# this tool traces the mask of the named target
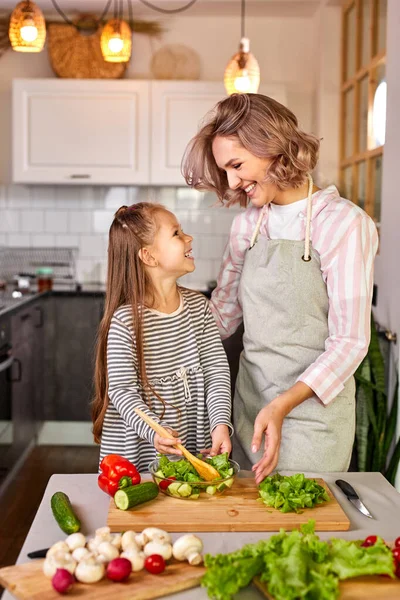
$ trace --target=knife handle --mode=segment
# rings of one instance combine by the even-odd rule
[[[343,480],[339,479],[335,481],[336,485],[340,488],[347,497],[349,499],[359,499],[358,495],[352,486],[347,482]]]
[[[27,553],[27,556],[32,559],[39,558],[45,558],[49,548],[44,548],[46,549],[43,549]]]

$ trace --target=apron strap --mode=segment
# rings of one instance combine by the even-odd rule
[[[308,184],[307,210],[306,221],[305,238],[304,253],[302,257],[302,261],[308,262],[311,260],[310,251],[310,237],[311,227],[312,205],[312,200],[313,180],[310,174],[307,174]],[[265,205],[261,210],[257,221],[256,226],[252,235],[249,248],[250,249],[254,246],[257,240],[262,221],[268,205]]]

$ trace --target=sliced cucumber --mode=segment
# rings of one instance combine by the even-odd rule
[[[121,510],[127,510],[137,505],[153,499],[157,497],[159,490],[158,486],[153,482],[145,482],[132,486],[118,490],[114,497],[114,501],[117,508]]]
[[[180,497],[180,495],[178,492],[179,487],[180,489],[181,483],[182,482],[173,482],[168,486],[167,490],[169,494],[175,497]]]
[[[192,487],[187,483],[182,483],[178,489],[178,493],[180,497],[187,497],[191,495],[192,493]]]
[[[206,492],[210,495],[214,495],[216,493],[217,489],[217,487],[212,485],[208,486],[207,485]]]

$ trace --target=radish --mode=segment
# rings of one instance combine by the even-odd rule
[[[52,586],[58,593],[62,594],[66,593],[71,586],[75,580],[74,576],[67,570],[62,568],[58,568],[52,579]]]
[[[129,576],[132,570],[132,566],[131,562],[127,558],[123,558],[119,557],[114,559],[110,561],[107,567],[106,574],[110,580],[118,582],[126,580]]]

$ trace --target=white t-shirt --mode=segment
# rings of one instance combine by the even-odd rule
[[[268,227],[269,239],[278,239],[301,240],[302,228],[302,219],[304,219],[306,215],[307,205],[307,198],[285,205],[281,205],[273,203],[269,204]]]

